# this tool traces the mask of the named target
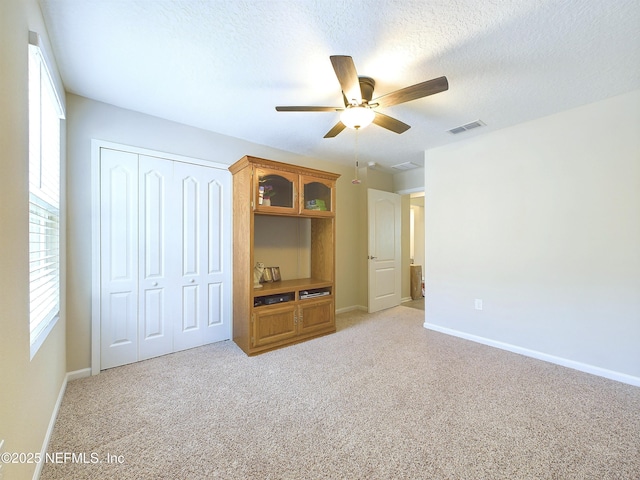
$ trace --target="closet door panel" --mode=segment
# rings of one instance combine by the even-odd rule
[[[202,207],[200,206],[201,198],[200,191],[202,187],[200,181],[193,176],[193,172],[181,165],[176,170],[183,172],[183,177],[179,179],[179,184],[181,191],[182,210],[181,215],[182,245],[182,275],[193,278],[199,274],[199,264],[198,260],[200,248],[200,231],[202,227],[199,213]]]
[[[207,213],[206,217],[207,227],[205,240],[207,248],[206,258],[202,259],[206,274],[203,280],[207,290],[205,312],[207,316],[204,337],[205,342],[213,342],[230,338],[231,330],[231,307],[230,303],[231,293],[230,289],[231,281],[231,229],[230,214],[232,210],[230,190],[231,186],[231,179],[227,172],[219,170],[203,168],[201,174],[207,186]]]
[[[202,203],[203,187],[199,174],[198,167],[190,164],[176,163],[174,173],[174,180],[179,190],[179,196],[180,202],[179,225],[181,261],[179,280],[181,291],[181,314],[179,320],[174,325],[174,342],[175,350],[181,350],[198,346],[203,344],[202,335],[201,281],[202,273],[200,257],[202,253],[202,233],[204,226],[202,215],[202,210],[207,207]]]
[[[138,235],[138,162],[137,155],[125,152],[101,148],[100,209],[100,298],[100,328],[101,368],[108,368],[138,361]]]
[[[225,228],[223,224],[229,213],[224,211],[224,197],[229,195],[228,187],[230,182],[227,172],[202,166],[176,162],[174,173],[181,192],[179,197],[181,201],[181,239],[182,261],[180,281],[182,285],[182,318],[174,330],[174,349],[179,350],[230,338],[230,319],[228,313],[225,317],[224,288],[223,282],[231,280],[226,274],[229,267],[225,256],[230,256],[230,243],[224,244]]]
[[[223,293],[223,283],[209,283],[208,302],[208,320],[207,327],[210,327],[210,331],[215,330],[211,327],[221,326],[224,326],[225,317],[223,308],[224,304]]]
[[[139,272],[140,284],[139,327],[139,361],[172,352],[173,348],[173,335],[171,323],[176,316],[174,312],[178,303],[175,299],[178,293],[175,278],[177,272],[172,262],[173,256],[170,247],[170,236],[175,229],[175,209],[173,199],[173,162],[153,157],[139,156]]]

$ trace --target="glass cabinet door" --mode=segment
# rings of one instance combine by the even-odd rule
[[[258,168],[256,171],[254,191],[254,200],[255,210],[274,213],[281,212],[297,213],[296,194],[296,187],[298,175],[293,173],[267,169]]]
[[[300,209],[301,213],[308,215],[328,216],[333,215],[334,209],[334,183],[330,181],[313,177],[301,175],[301,202]]]

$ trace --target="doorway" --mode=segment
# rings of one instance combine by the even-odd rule
[[[410,193],[410,253],[409,255],[412,273],[411,281],[412,283],[412,300],[403,304],[406,306],[424,309],[424,294],[425,262],[425,239],[424,192]],[[414,270],[421,272],[415,279]],[[415,289],[413,282],[419,283]]]

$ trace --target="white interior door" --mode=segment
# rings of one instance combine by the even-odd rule
[[[373,312],[399,305],[401,301],[401,199],[399,195],[390,192],[368,189],[368,280],[368,290],[369,294],[368,305],[368,311]]]

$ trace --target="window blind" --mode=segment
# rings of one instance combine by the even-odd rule
[[[29,57],[29,275],[30,328],[32,348],[35,342],[40,344],[47,328],[58,315],[60,306],[60,119],[63,118],[62,109],[42,52],[39,46],[39,37],[35,34],[30,34]]]

